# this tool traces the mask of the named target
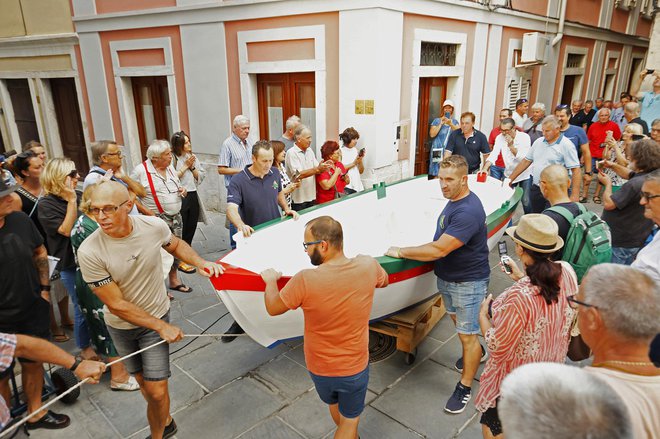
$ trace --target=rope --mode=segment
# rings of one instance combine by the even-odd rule
[[[0,439],[1,439],[7,436],[13,431],[19,428],[35,415],[40,412],[46,410],[58,401],[75,390],[79,387],[88,382],[91,378],[85,378],[77,384],[39,408],[39,409],[27,415],[20,421],[12,425],[0,433]],[[166,343],[166,340],[160,340],[160,341],[106,364],[107,368],[124,360],[139,354],[161,344]],[[232,334],[228,333],[210,334],[200,333],[202,334],[184,334],[184,337],[217,337],[228,336],[237,337],[248,336],[248,334]]]

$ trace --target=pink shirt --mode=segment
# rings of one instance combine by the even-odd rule
[[[536,362],[554,362],[563,363],[567,354],[571,329],[577,312],[569,305],[567,297],[577,294],[578,290],[577,278],[572,268],[565,262],[560,262],[563,268],[560,280],[560,293],[557,302],[547,305],[544,298],[539,293],[539,288],[531,284],[529,277],[525,277],[503,292],[492,304],[492,327],[486,332],[485,337],[490,355],[480,380],[480,386],[475,402],[476,407],[481,413],[496,405],[496,401],[500,394],[500,385],[504,378],[514,369],[524,364]]]

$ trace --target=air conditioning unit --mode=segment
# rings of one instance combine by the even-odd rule
[[[534,63],[542,63],[545,59],[545,52],[549,42],[549,38],[538,32],[534,32],[532,33],[525,33],[523,37],[521,59],[521,63],[525,64]]]

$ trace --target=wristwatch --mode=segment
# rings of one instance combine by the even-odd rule
[[[585,174],[591,176],[593,175],[593,171],[588,171],[590,172],[585,171]]]
[[[51,286],[49,285],[40,285],[40,291],[46,291],[50,292],[51,290]]]
[[[74,356],[75,360],[73,364],[69,369],[70,371],[74,372],[77,368],[82,362],[83,361],[82,357],[78,356]]]

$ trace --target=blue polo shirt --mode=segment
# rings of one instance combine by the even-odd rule
[[[570,124],[568,129],[564,131],[561,131],[564,137],[571,141],[575,146],[577,153],[578,159],[581,158],[581,145],[588,144],[589,142],[585,131],[581,128]]]
[[[472,135],[466,139],[461,129],[456,129],[450,135],[447,143],[446,150],[452,152],[452,154],[464,156],[468,164],[468,169],[470,173],[477,171],[481,165],[481,158],[480,153],[487,154],[491,152],[487,137],[480,131],[474,129]]]
[[[486,218],[485,212],[481,201],[474,193],[470,192],[468,196],[456,201],[449,201],[438,218],[434,241],[438,240],[445,233],[461,241],[463,245],[446,256],[435,261],[434,272],[439,278],[447,282],[464,282],[484,280],[489,278],[490,272],[488,261],[488,254]]]
[[[271,168],[268,174],[261,178],[254,175],[248,170],[249,164],[239,173],[232,176],[228,189],[227,202],[235,204],[238,206],[239,213],[244,223],[252,227],[280,217],[277,197],[282,188],[280,172],[275,168]]]
[[[539,185],[541,172],[549,165],[558,164],[562,165],[567,168],[571,175],[571,169],[580,168],[580,163],[575,149],[575,145],[561,133],[554,143],[549,144],[544,137],[537,139],[527,153],[525,159],[534,163],[532,168],[533,184]]]

